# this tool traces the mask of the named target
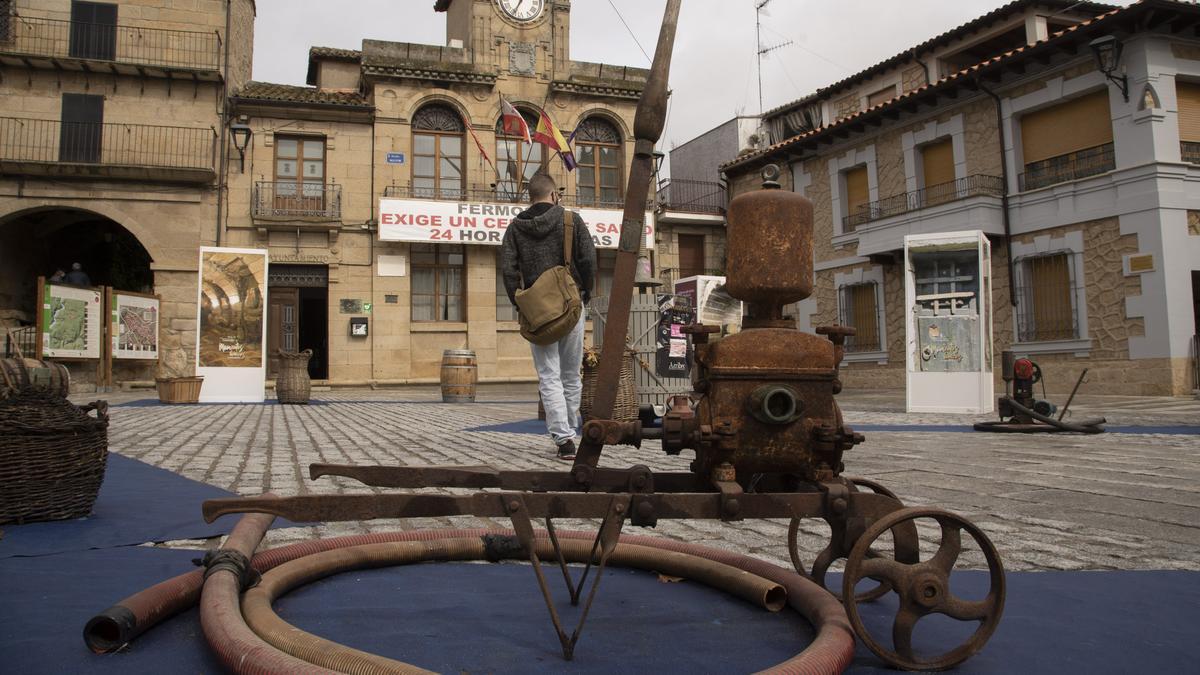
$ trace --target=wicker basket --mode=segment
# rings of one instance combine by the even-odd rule
[[[107,402],[99,401],[80,408],[61,397],[48,392],[27,389],[0,403],[0,524],[77,518],[89,515],[103,480],[108,451],[107,438]],[[98,414],[95,419],[87,414],[92,409]]]
[[[198,403],[203,380],[203,376],[194,376],[192,377],[158,378],[156,382],[160,402],[171,404]]]
[[[639,409],[636,392],[635,365],[636,351],[627,348],[621,367],[616,397],[613,409],[613,421],[631,421],[639,418]],[[580,411],[584,420],[593,419],[591,414],[597,383],[597,365],[590,365],[596,360],[585,355],[582,371],[582,390]]]
[[[311,392],[311,379],[308,372],[308,363],[313,353],[311,349],[298,352],[286,352],[278,349],[279,365],[275,387],[278,400],[282,404],[309,404]]]

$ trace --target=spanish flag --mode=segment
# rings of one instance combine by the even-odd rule
[[[540,143],[558,152],[561,157],[568,171],[573,171],[577,165],[569,144],[544,111],[539,111],[540,115],[536,130],[531,136],[533,141]]]

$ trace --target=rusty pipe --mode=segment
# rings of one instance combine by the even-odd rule
[[[195,570],[162,582],[124,599],[90,619],[84,627],[83,635],[85,643],[95,654],[116,651],[159,622],[195,605],[199,599],[203,578],[203,570]],[[267,514],[247,514],[238,521],[225,542],[225,547],[252,550],[259,543],[275,517]],[[269,493],[263,497],[275,497]]]

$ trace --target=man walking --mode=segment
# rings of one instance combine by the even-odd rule
[[[558,204],[559,198],[555,181],[548,174],[538,173],[528,182],[531,206],[516,217],[507,228],[502,244],[501,266],[505,288],[510,301],[516,306],[516,292],[533,284],[543,272],[564,263],[564,209]],[[539,389],[546,414],[547,430],[557,447],[558,458],[573,461],[576,450],[574,439],[582,391],[581,370],[585,313],[581,313],[578,323],[565,337],[547,345],[530,344],[539,382]],[[571,271],[584,303],[588,302],[593,287],[596,267],[596,253],[590,233],[578,213],[572,213],[573,233]]]

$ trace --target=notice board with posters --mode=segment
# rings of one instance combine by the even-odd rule
[[[104,330],[102,321],[104,289],[81,287],[44,282],[39,290],[40,309],[38,320],[40,358],[69,359],[101,359]]]
[[[110,293],[111,324],[110,329],[112,359],[155,360],[159,359],[159,332],[160,300],[157,296],[115,290]]]
[[[683,327],[695,322],[695,312],[690,299],[683,296],[659,293],[656,297],[659,309],[659,320],[656,338],[656,372],[660,377],[689,378],[692,356],[691,345],[687,335],[682,332]]]

